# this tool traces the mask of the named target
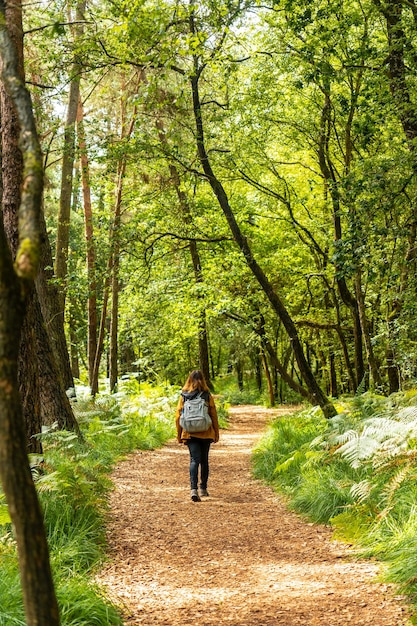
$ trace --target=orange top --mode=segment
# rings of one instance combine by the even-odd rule
[[[179,443],[184,443],[192,437],[195,437],[205,439],[211,439],[216,443],[219,439],[219,429],[217,411],[213,397],[210,393],[209,398],[208,412],[213,424],[205,431],[191,434],[184,430],[179,423],[182,410],[184,403],[184,399],[181,394],[176,411],[176,419],[177,439]]]

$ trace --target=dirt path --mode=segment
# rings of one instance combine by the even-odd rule
[[[407,624],[406,612],[388,586],[376,583],[377,565],[367,562],[355,562],[341,544],[331,541],[331,531],[327,528],[306,523],[287,510],[270,488],[251,478],[250,452],[273,412],[258,407],[236,407],[231,410],[231,429],[222,433],[220,443],[212,447],[211,456],[210,498],[195,504],[189,499],[188,478],[188,450],[173,441],[159,451],[135,453],[118,466],[113,477],[116,487],[112,496],[109,532],[110,562],[98,580],[108,587],[111,597],[124,607],[125,625],[206,626],[212,625],[257,626],[398,626]]]

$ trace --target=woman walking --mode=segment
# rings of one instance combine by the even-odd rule
[[[219,439],[219,429],[217,413],[213,397],[210,392],[203,375],[200,370],[193,370],[189,375],[187,380],[182,390],[176,413],[177,442],[187,444],[190,456],[190,475],[191,499],[195,502],[201,501],[201,496],[208,496],[207,485],[209,474],[209,453],[211,443],[216,443]],[[184,406],[189,400],[194,401],[200,397],[203,399],[207,408],[211,423],[205,430],[196,432],[188,432],[181,423],[184,412]],[[199,471],[200,473],[200,489],[198,492],[198,485]]]

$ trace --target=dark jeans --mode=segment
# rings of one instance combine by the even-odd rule
[[[198,471],[200,466],[200,487],[206,489],[209,473],[209,451],[212,440],[193,437],[187,443],[190,455],[190,479],[191,489],[197,489],[198,485]]]

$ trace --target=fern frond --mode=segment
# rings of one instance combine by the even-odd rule
[[[416,468],[409,464],[408,464],[397,471],[383,490],[382,493],[387,499],[389,503],[392,499],[398,489],[399,489],[406,479],[412,478],[415,479],[416,475]]]
[[[397,419],[404,422],[416,422],[417,425],[417,406],[407,406],[409,407],[404,407],[399,410],[397,414]]]
[[[301,461],[305,460],[305,454],[301,451],[295,451],[293,455],[281,463],[278,463],[275,468],[274,473],[275,474],[286,472],[290,466],[296,463],[300,463]]]
[[[342,433],[335,438],[335,442],[339,444],[343,444],[350,441],[355,440],[360,436],[356,430],[350,429]]]
[[[361,381],[356,390],[356,391],[355,395],[358,397],[363,395],[366,391],[367,381],[367,374],[365,373]]]
[[[356,432],[356,436],[351,438],[335,452],[339,454],[348,461],[352,468],[356,469],[360,467],[363,461],[367,460],[374,455],[379,446],[379,442],[374,438],[361,435],[360,437]]]
[[[312,448],[319,447],[317,446],[327,445],[327,443],[325,437],[322,435],[320,435],[318,436],[310,442],[309,447]]]
[[[361,482],[353,484],[350,489],[350,493],[352,497],[360,502],[362,502],[368,498],[371,492],[373,487],[372,483],[368,480],[362,480]]]

